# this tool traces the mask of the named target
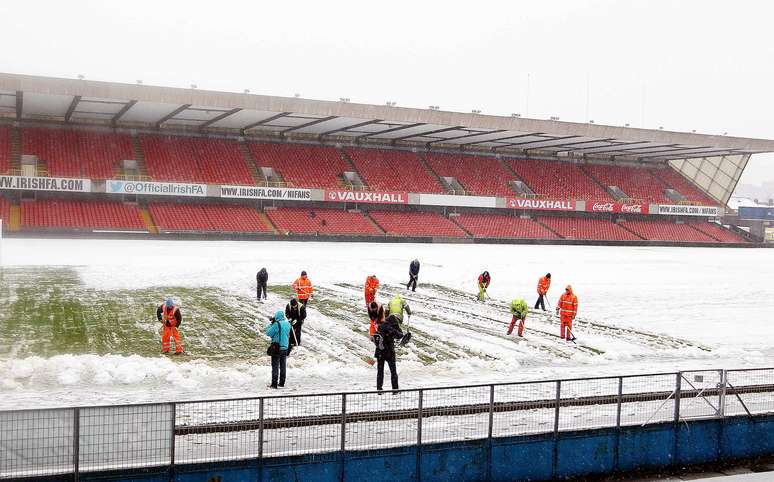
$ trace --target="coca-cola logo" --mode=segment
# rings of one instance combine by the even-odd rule
[[[614,203],[594,203],[592,210],[595,211],[609,212],[613,212],[614,207]]]
[[[642,204],[625,204],[621,206],[621,211],[625,213],[642,213]]]

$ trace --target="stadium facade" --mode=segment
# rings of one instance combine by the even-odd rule
[[[774,152],[774,141],[523,118],[303,99],[7,74],[0,74],[0,216],[8,233],[112,235],[391,240],[647,244],[756,245],[763,235],[721,224],[727,202],[752,154]]]

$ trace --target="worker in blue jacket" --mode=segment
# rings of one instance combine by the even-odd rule
[[[283,311],[279,310],[269,319],[270,323],[265,330],[265,334],[271,338],[272,343],[267,353],[271,356],[272,374],[271,384],[268,387],[275,389],[284,387],[286,378],[286,362],[288,354],[290,332],[292,328],[290,324],[286,319]]]

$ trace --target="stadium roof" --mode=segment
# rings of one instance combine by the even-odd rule
[[[774,152],[774,141],[770,140],[580,123],[399,107],[392,105],[375,105],[330,101],[142,85],[0,73],[0,119],[20,121],[47,121],[169,131],[182,130],[217,134],[432,149],[440,149],[517,156],[548,156],[567,159],[592,159],[670,164],[705,192],[722,203],[727,203],[752,153]]]
[[[73,123],[99,123],[120,127],[196,130],[243,135],[307,138],[405,146],[519,154],[538,152],[563,155],[653,161],[767,152],[774,152],[774,141],[579,123],[376,105],[188,89],[8,74],[0,74],[0,115],[18,120],[50,120]]]

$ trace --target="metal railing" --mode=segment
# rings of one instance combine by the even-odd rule
[[[171,467],[178,464],[316,454],[343,456],[350,451],[363,451],[446,442],[542,434],[558,437],[561,432],[667,423],[701,419],[774,413],[774,368],[690,371],[670,373],[410,389],[393,392],[351,392],[109,406],[0,411],[0,478],[75,473],[154,467]]]

